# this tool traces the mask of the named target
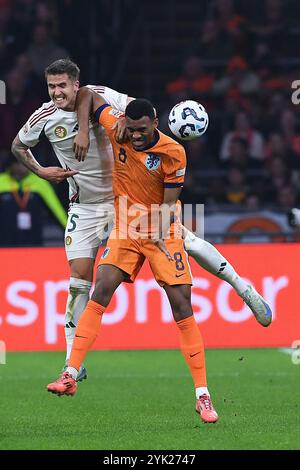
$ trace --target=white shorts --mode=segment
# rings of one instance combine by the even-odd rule
[[[113,225],[114,215],[114,207],[113,203],[90,204],[79,204],[73,203],[69,210],[67,225],[65,231],[65,248],[68,261],[69,260],[80,258],[96,258],[99,247],[104,240],[108,238]]]

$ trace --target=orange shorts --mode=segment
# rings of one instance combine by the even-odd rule
[[[130,238],[122,239],[109,238],[106,248],[100,260],[99,265],[114,265],[128,274],[128,280],[125,282],[134,282],[146,258],[148,260],[155,279],[161,286],[165,285],[192,284],[192,278],[187,254],[184,249],[184,244],[182,239],[166,239],[165,244],[174,261],[170,261],[162,251],[149,239],[141,239],[135,240]]]

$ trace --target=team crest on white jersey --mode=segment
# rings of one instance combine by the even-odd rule
[[[72,237],[71,236],[67,236],[65,240],[66,245],[69,246],[71,245],[72,241]]]
[[[65,138],[67,134],[67,129],[65,127],[61,126],[57,126],[54,131],[55,135],[59,138]]]
[[[145,162],[145,166],[146,166],[148,170],[156,170],[160,165],[160,163],[161,161],[159,156],[154,154],[148,154],[146,157]]]

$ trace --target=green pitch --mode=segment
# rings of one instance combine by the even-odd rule
[[[300,367],[292,364],[290,356],[273,349],[252,350],[207,350],[207,365],[210,393],[221,420],[215,424],[202,424],[194,409],[194,393],[191,379],[181,354],[177,351],[91,352],[86,362],[89,373],[89,379],[80,385],[75,397],[58,397],[46,391],[46,384],[56,378],[63,363],[64,353],[7,353],[7,365],[0,365],[1,396],[0,405],[1,426],[0,431],[0,449],[129,449],[163,450],[222,449],[300,449]]]

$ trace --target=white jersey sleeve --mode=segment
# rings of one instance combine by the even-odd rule
[[[18,134],[19,138],[23,144],[29,147],[33,147],[39,142],[41,134],[49,118],[57,109],[52,101],[51,102],[45,103],[37,110],[30,116],[28,120],[19,132]]]
[[[105,86],[100,86],[88,85],[88,87],[92,89],[96,92],[100,94],[107,102],[109,104],[118,111],[125,112],[125,111],[127,104],[128,95],[126,94],[120,93],[117,91]]]

